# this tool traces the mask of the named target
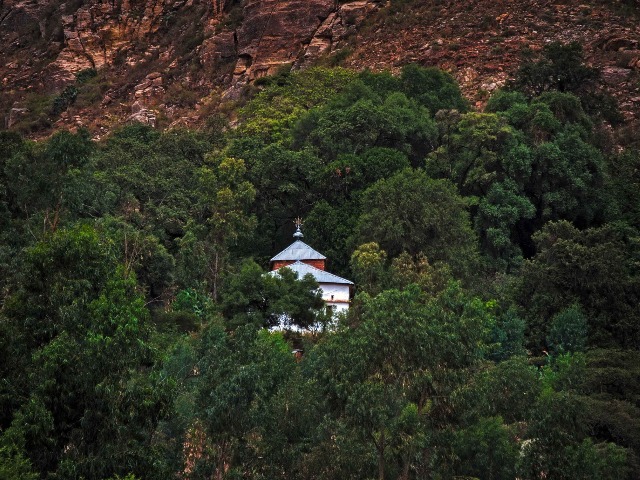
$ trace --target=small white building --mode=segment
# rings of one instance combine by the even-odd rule
[[[317,281],[322,291],[322,298],[335,314],[348,309],[353,291],[354,284],[350,281],[328,272],[325,269],[326,257],[300,240],[304,236],[300,230],[301,223],[297,223],[297,229],[294,236],[297,240],[271,259],[271,271],[274,272],[281,268],[286,267],[297,273],[299,279],[310,273]]]

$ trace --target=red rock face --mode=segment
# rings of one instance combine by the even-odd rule
[[[556,1],[552,0],[468,0],[464,2],[415,2],[409,11],[401,12],[393,18],[386,18],[368,31],[366,37],[357,42],[346,64],[355,69],[370,68],[374,70],[390,69],[394,74],[405,64],[413,62],[426,66],[436,66],[453,74],[459,83],[463,92],[480,111],[491,93],[504,85],[520,65],[523,49],[541,50],[545,44],[556,41],[563,43],[577,42],[582,45],[587,62],[603,70],[604,80],[612,94],[618,98],[622,110],[629,120],[640,118],[640,24],[635,16],[626,14],[616,6],[616,2],[583,2],[579,0]],[[640,13],[640,5],[637,1],[636,14]]]
[[[61,116],[56,127],[73,127],[72,120],[83,117],[89,125],[93,114],[95,126],[101,125],[105,109],[110,110],[109,118],[138,119],[140,110],[148,117],[160,113],[166,118],[179,117],[183,120],[189,112],[176,110],[165,95],[170,89],[172,80],[180,85],[178,89],[196,89],[203,98],[213,89],[223,87],[227,96],[235,96],[243,86],[257,78],[274,73],[282,65],[306,66],[321,55],[332,52],[347,33],[354,34],[357,24],[379,5],[373,0],[361,0],[339,4],[334,0],[90,0],[74,4],[60,0],[34,2],[30,0],[5,0],[0,6],[0,76],[5,91],[11,91],[11,98],[0,101],[1,115],[8,116],[9,111],[16,111],[14,117],[24,110],[27,97],[35,91],[52,96],[74,82],[76,73],[89,68],[104,72],[113,86],[95,106],[75,117]],[[100,126],[103,132],[110,128]]]
[[[275,72],[280,65],[294,63],[299,55],[309,44],[322,23],[336,8],[334,0],[296,0],[284,2],[277,0],[247,0],[244,9],[244,22],[237,32],[239,62],[235,72],[236,81],[249,81]]]
[[[0,117],[5,117],[5,125],[27,114],[28,95],[54,95],[75,81],[75,73],[90,67],[104,73],[110,87],[95,104],[57,119],[55,128],[71,128],[83,124],[103,134],[129,118],[160,118],[192,126],[198,123],[198,112],[214,89],[229,98],[239,93],[244,85],[287,64],[299,69],[312,64],[321,56],[349,47],[348,68],[398,71],[402,65],[413,62],[442,68],[453,74],[472,103],[480,110],[491,92],[501,87],[517,68],[523,48],[540,49],[547,41],[578,42],[584,46],[586,61],[603,70],[603,82],[619,100],[626,117],[640,119],[640,25],[635,18],[618,12],[612,2],[531,0],[446,2],[416,2],[395,14],[393,8],[376,17],[371,14],[388,3],[381,0],[356,0],[341,4],[334,0],[86,0],[80,3],[61,0],[0,0]],[[189,105],[171,104],[171,88],[178,94],[186,90],[196,97]],[[367,18],[374,19],[365,30],[359,28]]]

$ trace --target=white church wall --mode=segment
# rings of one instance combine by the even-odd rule
[[[332,302],[330,301],[338,302],[349,301],[350,289],[348,284],[344,284],[321,283],[320,287],[323,293],[322,294],[323,299],[327,302]]]
[[[349,308],[350,289],[349,285],[341,284],[321,283],[320,287],[322,291],[322,297],[326,304],[331,307],[336,314],[346,310]]]

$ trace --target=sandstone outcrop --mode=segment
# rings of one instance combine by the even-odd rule
[[[93,68],[100,69],[112,63],[119,51],[126,50],[130,43],[137,40],[143,40],[158,30],[166,6],[162,0],[146,1],[143,7],[138,9],[132,7],[130,0],[119,2],[106,2],[98,0],[92,0],[72,14],[62,16],[62,24],[64,35],[65,46],[54,62],[50,63],[49,70],[59,83],[74,81],[74,74],[85,68]]]
[[[136,122],[141,123],[155,127],[157,117],[156,112],[150,109],[145,107],[140,101],[137,101],[132,104],[131,109],[131,115],[125,120],[128,122]]]
[[[135,115],[130,108],[136,101],[151,112],[161,112],[167,124],[199,114],[204,100],[213,92],[231,99],[246,85],[285,66],[297,69],[313,65],[319,58],[341,52],[347,67],[397,70],[409,61],[442,68],[454,75],[473,104],[481,108],[491,92],[502,86],[518,67],[523,49],[539,50],[549,41],[578,42],[584,46],[587,62],[602,69],[605,86],[622,101],[627,118],[640,118],[638,102],[628,100],[640,97],[640,22],[603,0],[586,5],[576,0],[558,3],[550,0],[470,0],[466,2],[415,2],[409,9],[383,0],[175,0],[87,0],[78,2],[55,0],[6,0],[0,4],[0,113],[6,120],[24,118],[27,101],[35,95],[57,96],[65,87],[76,82],[76,74],[89,68],[98,71],[108,88],[92,96],[93,105],[55,120],[61,126],[81,115],[88,118],[83,123],[89,126],[105,116],[125,121]],[[171,95],[182,96],[173,102]]]
[[[237,91],[242,86],[258,78],[273,74],[284,65],[300,68],[310,64],[321,56],[331,53],[346,37],[349,32],[354,33],[357,25],[362,23],[369,14],[377,9],[377,4],[370,0],[358,0],[353,2],[338,4],[333,0],[294,0],[283,2],[276,0],[247,0],[244,7],[244,22],[235,34],[237,58],[230,86]]]
[[[362,24],[369,15],[377,9],[377,3],[367,0],[360,0],[342,4],[325,19],[317,29],[303,53],[296,63],[296,67],[303,67],[311,63],[320,56],[329,53],[341,47],[340,42],[345,40],[350,35],[357,34],[357,25]]]
[[[319,26],[335,9],[334,0],[294,0],[283,2],[276,0],[247,0],[244,9],[244,21],[237,33],[239,62],[234,75],[237,81],[249,81],[272,73],[281,65],[295,62],[298,56],[309,44]]]
[[[114,99],[131,103],[142,99],[149,104],[161,102],[168,86],[165,77],[184,85],[192,85],[204,92],[217,86],[226,89],[231,96],[239,92],[244,85],[260,77],[274,73],[283,65],[302,67],[310,64],[321,55],[328,54],[376,8],[376,3],[370,0],[360,0],[340,4],[333,0],[146,0],[135,2],[131,0],[90,0],[80,4],[75,10],[66,4],[54,1],[47,2],[9,1],[0,10],[0,41],[14,46],[0,53],[0,64],[4,59],[5,69],[0,67],[2,82],[13,90],[26,92],[36,90],[54,93],[75,82],[77,73],[87,69],[106,72],[115,78],[114,86],[102,99],[100,106],[110,105]],[[40,48],[42,61],[19,62],[25,52]],[[230,21],[236,15],[243,19],[236,24]],[[156,67],[150,74],[146,65]],[[11,70],[10,66],[20,64],[20,68]]]

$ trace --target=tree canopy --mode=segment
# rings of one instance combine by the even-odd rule
[[[561,479],[636,480],[640,471],[639,188],[640,157],[633,144],[612,146],[618,119],[593,67],[585,65],[579,46],[550,44],[524,62],[504,91],[495,91],[483,109],[471,109],[451,74],[410,64],[397,73],[314,68],[259,79],[224,111],[217,112],[203,129],[158,129],[130,123],[97,142],[86,130],[59,132],[35,142],[10,131],[0,131],[0,479],[193,480],[282,479]],[[339,315],[326,308],[314,276],[298,277],[289,267],[267,272],[268,259],[291,243],[296,217],[304,217],[304,240],[327,257],[327,269],[356,283],[348,311]]]

